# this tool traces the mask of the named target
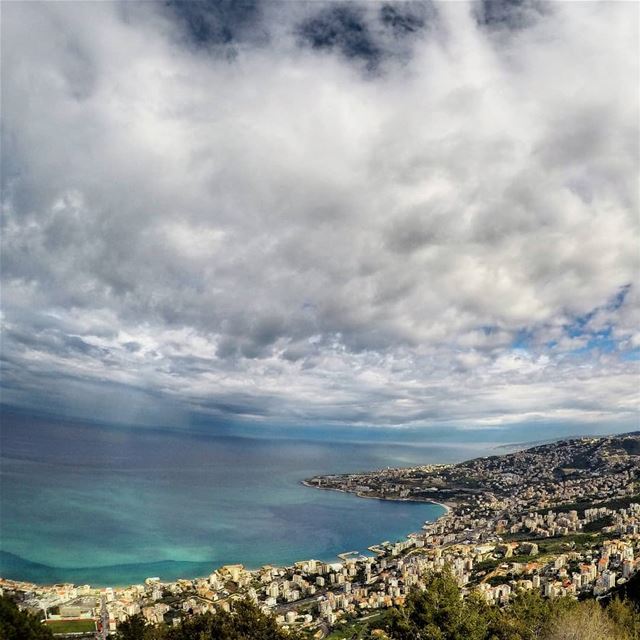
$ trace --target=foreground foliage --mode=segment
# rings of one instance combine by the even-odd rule
[[[412,591],[404,605],[376,615],[370,623],[360,622],[339,632],[340,638],[363,640],[640,640],[640,614],[633,599],[622,600],[616,597],[604,605],[592,600],[580,602],[566,598],[549,600],[532,591],[518,593],[509,605],[503,608],[486,603],[477,593],[463,600],[454,576],[446,572],[426,575],[426,591]],[[220,609],[213,613],[186,616],[176,627],[165,624],[148,625],[141,615],[133,616],[119,626],[114,640],[300,640],[306,636],[279,628],[273,616],[264,614],[256,605],[246,599],[233,602],[229,613]],[[38,617],[19,610],[10,599],[0,597],[0,640],[52,640],[51,631],[41,623]]]
[[[51,640],[53,636],[50,630],[46,626],[41,623],[39,616],[25,612],[19,610],[13,601],[6,597],[0,595],[0,640]]]
[[[338,632],[340,637],[361,640],[634,640],[640,640],[640,615],[633,602],[614,599],[604,606],[595,601],[579,602],[568,598],[546,599],[536,592],[521,592],[504,608],[489,604],[477,593],[463,600],[455,578],[447,571],[426,576],[426,590],[415,590],[407,598],[404,606],[393,608],[365,626],[359,622]],[[229,612],[220,611],[214,614],[196,615],[185,619],[176,627],[146,625],[141,617],[135,616],[119,628],[117,640],[298,640],[301,636],[279,629],[272,617],[264,614],[250,601],[237,601]]]
[[[616,599],[604,606],[595,601],[578,602],[569,598],[546,599],[536,592],[527,591],[517,594],[509,605],[503,608],[488,604],[478,595],[473,594],[463,601],[455,579],[447,572],[427,576],[427,590],[411,592],[404,606],[391,611],[382,636],[394,640],[633,640],[640,639],[640,615],[633,602]],[[381,638],[380,631],[360,637]]]
[[[272,616],[266,615],[249,600],[240,600],[232,603],[230,613],[220,609],[214,614],[209,613],[190,616],[186,618],[176,627],[170,627],[166,625],[146,625],[143,617],[138,615],[130,618],[118,627],[117,640],[299,640],[298,636],[279,627]]]

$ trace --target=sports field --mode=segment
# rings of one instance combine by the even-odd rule
[[[54,634],[87,632],[94,631],[96,628],[95,620],[89,619],[87,620],[58,620],[48,621],[47,624]]]

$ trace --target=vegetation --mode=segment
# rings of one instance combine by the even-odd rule
[[[13,601],[6,597],[0,595],[0,640],[51,640],[53,636],[50,630],[40,622],[40,617],[26,612],[20,611]]]
[[[545,638],[549,640],[624,640],[634,637],[624,627],[624,621],[620,622],[615,620],[611,615],[596,602],[592,600],[581,605],[564,611],[550,622]]]
[[[372,625],[366,634],[358,629],[357,639],[418,640],[633,640],[640,638],[640,615],[631,602],[615,599],[605,607],[593,600],[581,603],[565,598],[550,600],[544,598],[536,592],[522,592],[516,595],[508,607],[502,607],[487,604],[479,595],[472,595],[463,601],[455,579],[445,572],[427,576],[427,590],[410,593],[404,606],[391,610],[384,620]],[[346,632],[339,637],[351,638]]]
[[[280,628],[275,621],[274,617],[263,613],[250,600],[238,600],[232,604],[229,613],[220,608],[214,613],[201,614],[185,617],[177,627],[170,627],[166,625],[146,625],[143,617],[139,615],[130,617],[124,624],[119,625],[115,640],[299,640],[299,636]]]
[[[58,620],[48,621],[47,625],[54,634],[64,634],[84,632],[90,632],[96,630],[96,625],[94,620],[90,619],[88,620]]]
[[[604,597],[609,600],[616,598],[633,602],[640,607],[640,573],[637,573],[622,585],[617,586],[614,590]]]
[[[460,591],[453,576],[446,573],[428,575],[426,590],[412,593],[403,607],[392,612],[385,630],[387,639],[394,640],[602,640],[634,640],[640,637],[640,615],[632,603],[615,599],[604,608],[595,601],[579,602],[567,598],[545,599],[539,593],[528,591],[517,594],[507,608],[487,604],[479,595],[473,595],[462,601]]]
[[[630,496],[626,496],[598,502],[591,499],[586,498],[577,502],[560,504],[545,510],[539,511],[542,513],[549,511],[556,513],[567,512],[573,510],[577,511],[579,517],[584,517],[585,509],[605,507],[611,509],[618,510],[622,508],[626,508],[632,503],[640,503],[640,494],[635,494]]]
[[[523,563],[534,562],[538,560],[538,556],[532,556],[528,554],[524,555],[520,555],[516,554],[508,558],[494,558],[482,561],[475,564],[475,569],[478,571],[491,571],[495,569],[499,566],[505,563]],[[536,539],[534,542],[538,542]]]
[[[528,536],[517,541],[521,542],[525,541],[535,542],[538,546],[539,552],[538,556],[514,556],[508,559],[510,562],[516,562],[539,561],[549,554],[553,555],[571,550],[585,550],[597,547],[602,544],[605,540],[614,539],[618,534],[614,532],[608,533],[596,532],[598,533],[583,533],[581,532],[568,535],[548,538],[537,538]],[[490,560],[486,563],[497,562],[494,560]],[[506,560],[497,560],[498,564]],[[482,562],[477,566],[483,566]]]
[[[446,571],[426,575],[426,590],[415,590],[407,598],[403,606],[372,614],[369,618],[342,623],[328,638],[335,640],[634,640],[640,639],[640,613],[637,608],[636,590],[625,601],[616,596],[603,605],[595,600],[580,602],[567,598],[545,599],[538,592],[526,591],[518,592],[507,607],[490,606],[479,594],[472,594],[463,600],[455,578]],[[249,600],[237,600],[228,612],[218,608],[215,613],[187,616],[176,626],[147,624],[142,616],[137,615],[120,624],[114,640],[301,640],[302,635],[279,628],[273,616],[265,614]],[[0,640],[51,640],[53,636],[50,629],[36,616],[21,611],[7,598],[0,598]]]
[[[605,527],[607,527],[613,524],[613,516],[609,515],[606,515],[599,518],[588,523],[582,528],[585,533],[591,533],[598,532]]]
[[[386,615],[384,611],[370,616],[356,620],[341,622],[336,627],[326,638],[326,640],[363,640],[370,637],[371,630],[379,628]]]

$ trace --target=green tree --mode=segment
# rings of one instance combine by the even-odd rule
[[[148,625],[141,613],[128,618],[119,624],[116,636],[116,640],[159,640],[166,636],[166,629],[165,625]]]
[[[463,602],[457,582],[449,570],[437,573],[432,571],[425,578],[425,590],[414,590],[408,596],[404,607],[393,611],[390,616],[388,631],[391,638],[395,640],[484,640],[487,634],[488,626],[484,614],[484,608],[478,599]]]
[[[515,634],[515,638],[526,640],[537,640],[547,629],[552,618],[572,609],[578,606],[576,602],[568,598],[558,598],[554,599],[544,598],[539,591],[524,590],[517,593],[504,613],[505,625]],[[496,634],[498,638],[504,637]]]
[[[640,638],[640,613],[630,600],[623,601],[616,597],[610,603],[607,608],[607,613],[609,617],[619,629],[626,633],[631,638]]]
[[[632,640],[630,636],[608,616],[606,610],[596,601],[581,602],[579,606],[560,612],[551,622],[548,630],[543,636],[544,640]]]
[[[537,640],[550,630],[550,621],[579,606],[577,602],[567,598],[545,599],[536,591],[523,591],[516,594],[510,605],[503,607],[489,604],[479,592],[472,592],[463,602],[457,583],[449,571],[426,575],[426,591],[415,591],[410,594],[404,607],[393,610],[389,615],[388,634],[394,640]]]
[[[165,625],[146,625],[142,616],[133,616],[118,626],[116,640],[299,640],[298,634],[279,628],[273,616],[265,614],[249,600],[239,600],[234,602],[228,612],[219,607],[215,613],[198,614],[184,618],[176,628]]]
[[[45,626],[37,615],[21,611],[12,600],[4,596],[0,596],[0,640],[50,640],[54,637],[50,629]]]
[[[296,640],[297,636],[282,629],[278,626],[273,616],[265,614],[251,601],[245,599],[236,601],[232,604],[229,612],[219,609],[216,612],[193,616],[184,620],[178,627],[170,629],[167,638],[171,640]]]

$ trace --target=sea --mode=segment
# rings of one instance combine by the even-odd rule
[[[48,584],[66,582],[99,586],[136,584],[153,575],[165,580],[205,576],[223,564],[240,563],[251,569],[267,564],[287,565],[302,559],[335,560],[339,553],[354,551],[366,554],[368,546],[387,540],[396,541],[442,515],[445,508],[436,504],[383,501],[302,486],[301,481],[313,475],[361,471],[418,464],[455,462],[475,457],[498,454],[549,438],[594,431],[577,425],[564,434],[551,425],[475,429],[451,428],[282,427],[270,425],[127,426],[66,419],[53,419],[3,412],[0,423],[0,577]]]

